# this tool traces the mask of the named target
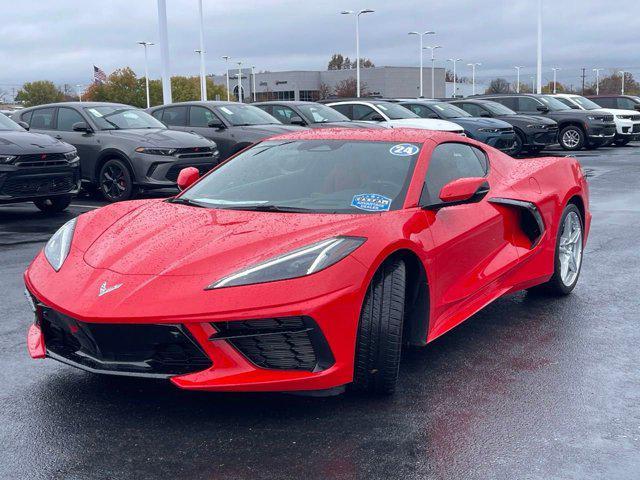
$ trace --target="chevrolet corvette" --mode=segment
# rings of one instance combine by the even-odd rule
[[[553,296],[570,294],[578,280],[591,219],[586,178],[575,158],[555,157],[516,160],[489,146],[452,133],[410,129],[319,129],[283,134],[243,150],[201,178],[196,168],[182,169],[178,181],[182,191],[173,198],[120,202],[83,214],[60,227],[24,273],[27,299],[36,315],[27,335],[27,347],[32,358],[51,358],[90,372],[167,379],[180,388],[211,391],[279,391],[335,394],[347,387],[374,394],[389,394],[395,390],[403,345],[425,346],[499,297],[519,290],[544,289]]]

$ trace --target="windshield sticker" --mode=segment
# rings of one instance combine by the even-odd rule
[[[89,108],[88,111],[96,117],[101,117],[103,116],[99,111],[94,108]]]
[[[414,155],[418,153],[419,149],[416,145],[408,144],[398,144],[390,147],[390,154],[398,156],[410,156]]]
[[[220,109],[225,113],[231,115],[233,115],[233,112],[229,109],[226,107],[221,107]]]
[[[363,194],[355,195],[352,200],[351,205],[352,206],[361,210],[378,212],[387,211],[390,209],[392,199],[381,195],[368,193],[369,194]]]

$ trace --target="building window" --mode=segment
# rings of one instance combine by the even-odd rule
[[[313,102],[319,100],[320,96],[318,90],[301,90],[299,93],[300,97],[300,101],[308,101]]]
[[[277,92],[272,92],[273,98],[274,100],[285,101],[291,101],[295,100],[295,92],[293,91],[279,91]]]

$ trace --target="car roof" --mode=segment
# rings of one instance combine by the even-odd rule
[[[273,101],[269,101],[257,102],[250,104],[255,106],[258,105],[269,105],[274,104],[295,106],[300,105],[314,105],[319,104],[318,102],[308,101],[285,101],[271,100]]]
[[[110,102],[84,102],[72,101],[68,102],[61,102],[45,104],[38,105],[24,109],[18,111],[23,112],[27,110],[32,110],[38,108],[52,108],[65,106],[70,107],[85,108],[110,106],[119,107],[136,108],[140,107],[130,106],[132,105]]]
[[[184,102],[177,102],[150,107],[150,110],[169,107],[182,106],[191,106],[195,105],[206,106],[218,106],[241,105],[250,106],[253,104],[235,102],[227,101],[186,101]]]
[[[460,135],[452,132],[408,128],[394,129],[377,129],[359,128],[355,129],[335,128],[327,128],[325,129],[312,129],[295,131],[272,137],[268,140],[343,140],[366,141],[408,142],[421,143],[431,139],[438,141],[439,139],[461,141]]]

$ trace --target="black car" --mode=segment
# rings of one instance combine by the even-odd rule
[[[540,115],[554,120],[558,123],[559,133],[559,143],[564,150],[579,150],[583,148],[594,149],[611,141],[616,134],[616,130],[613,115],[604,113],[596,113],[572,109],[550,95],[528,94],[495,94],[473,97],[488,99],[495,101],[518,113],[532,115]]]
[[[43,212],[58,212],[67,208],[72,198],[80,189],[79,159],[76,150],[73,146],[43,134],[31,133],[4,115],[0,113],[0,204],[32,201]]]
[[[289,125],[284,125],[275,118],[259,108],[238,102],[209,101],[196,101],[170,104],[147,109],[151,114],[171,129],[197,133],[216,142],[220,153],[221,161],[251,145],[268,137],[304,128],[299,126]]]
[[[513,153],[515,155],[527,151],[531,153],[538,153],[546,147],[558,143],[558,125],[556,121],[542,116],[518,114],[512,110],[501,104],[490,100],[483,100],[471,98],[450,100],[449,102],[475,117],[495,118],[509,123],[516,132],[516,146]]]
[[[82,181],[98,187],[105,199],[112,202],[131,198],[138,188],[149,189],[175,187],[178,174],[182,168],[193,166],[205,173],[219,162],[219,153],[215,144],[199,135],[169,130],[161,123],[144,111],[128,105],[97,102],[64,102],[33,107],[16,112],[12,118],[26,122],[32,131],[47,133],[76,147],[80,157]]]
[[[636,110],[640,111],[640,97],[632,95],[595,95],[591,96],[585,96],[603,108],[608,108],[630,110]]]
[[[335,109],[319,103],[302,101],[272,101],[251,104],[268,113],[284,124],[291,125],[305,126],[311,128],[385,128],[380,126],[364,122],[353,121]]]

